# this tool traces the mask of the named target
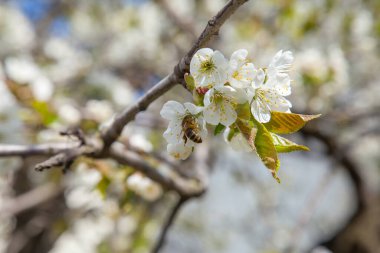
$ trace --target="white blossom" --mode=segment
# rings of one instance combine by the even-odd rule
[[[290,78],[288,74],[290,68],[294,58],[290,51],[285,51],[285,53],[281,50],[276,53],[268,67],[267,72],[267,80],[266,84],[270,87],[277,90],[278,93],[283,96],[287,96],[291,94],[290,82]]]
[[[175,101],[167,101],[164,105],[160,113],[162,117],[170,121],[167,129],[164,133],[164,137],[168,143],[173,144],[182,144],[185,146],[192,147],[196,144],[192,140],[188,139],[184,144],[184,134],[183,124],[185,117],[190,116],[194,118],[192,118],[198,126],[199,134],[201,138],[205,138],[207,134],[207,131],[205,127],[205,123],[203,119],[200,114],[202,112],[203,108],[195,105],[191,103],[185,103],[183,105]]]
[[[229,126],[235,122],[237,118],[237,114],[235,110],[235,105],[246,101],[245,98],[244,93],[229,86],[223,86],[211,89],[205,94],[204,101],[205,108],[204,111],[204,117],[207,123],[214,125],[218,125],[220,123],[225,126]]]
[[[235,51],[231,56],[229,63],[228,77],[228,81],[232,87],[239,89],[242,88],[246,88],[250,86],[253,80],[255,72],[255,68],[253,64],[253,63],[248,62],[247,59],[248,51],[244,49],[240,49],[240,50]]]
[[[175,101],[167,101],[164,105],[160,113],[163,118],[169,120],[169,124],[167,129],[163,135],[166,140],[169,143],[167,147],[168,153],[177,159],[186,159],[190,155],[195,144],[191,139],[187,139],[184,137],[185,131],[184,133],[183,124],[186,117],[188,120],[188,116],[192,116],[191,120],[194,120],[197,127],[197,133],[203,140],[207,135],[207,131],[203,117],[202,118],[200,114],[204,108],[193,105],[192,103],[185,103],[183,105]]]
[[[191,61],[190,66],[190,74],[194,77],[196,87],[209,87],[220,86],[224,85],[227,80],[228,63],[222,53],[218,51],[214,51],[209,48],[202,48],[195,53]]]
[[[262,123],[270,122],[270,112],[273,111],[290,112],[291,103],[283,97],[291,94],[290,83],[290,78],[287,72],[289,71],[290,65],[293,60],[292,52],[288,51],[285,52],[279,51],[274,57],[267,70],[266,75],[263,69],[259,69],[257,72],[251,87],[247,89],[248,100],[249,100],[251,107],[251,111],[256,120]]]

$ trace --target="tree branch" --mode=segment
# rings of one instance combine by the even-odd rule
[[[58,186],[52,183],[48,183],[38,187],[32,190],[17,197],[9,202],[10,203],[5,202],[5,206],[3,207],[1,211],[7,214],[12,215],[16,215],[22,212],[35,207],[44,203],[57,196],[62,193],[64,188],[62,186]]]
[[[349,177],[350,177],[355,189],[358,207],[358,209],[364,208],[366,204],[366,191],[364,183],[362,177],[359,172],[360,170],[355,162],[348,153],[343,150],[339,145],[335,138],[317,129],[308,126],[300,130],[303,135],[313,137],[319,140],[326,145],[327,149],[326,153],[330,156],[341,165],[347,172]]]
[[[167,234],[169,230],[172,226],[174,223],[174,221],[181,208],[185,203],[188,199],[181,197],[176,204],[172,209],[167,219],[164,224],[154,247],[153,248],[152,253],[157,253],[161,250],[164,245]]]
[[[163,171],[154,167],[140,158],[139,156],[132,152],[123,149],[114,145],[106,156],[112,158],[121,164],[125,164],[130,166],[161,185],[168,190],[174,190],[179,194],[184,197],[192,197],[199,196],[203,194],[205,190],[205,183],[208,180],[202,177],[191,179],[186,179],[182,177],[175,172],[171,170],[167,171]]]
[[[67,151],[74,148],[78,146],[78,143],[53,143],[51,144],[44,144],[30,145],[26,145],[0,144],[0,157],[23,156],[27,156],[44,155],[46,156],[53,155],[57,154],[61,152]]]

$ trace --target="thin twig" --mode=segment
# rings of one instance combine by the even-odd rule
[[[185,204],[188,199],[186,198],[181,197],[176,204],[172,209],[163,226],[155,245],[154,246],[152,250],[152,253],[159,253],[163,246],[164,246],[168,231],[174,223],[175,219],[181,208]]]

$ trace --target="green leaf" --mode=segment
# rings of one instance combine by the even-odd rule
[[[230,142],[234,136],[238,133],[238,129],[237,131],[236,127],[231,127],[230,125],[230,130],[227,137],[227,140]]]
[[[248,102],[243,104],[238,104],[236,108],[237,116],[239,119],[246,120],[250,120],[251,116],[250,106]]]
[[[103,198],[107,197],[106,196],[107,190],[111,182],[109,178],[105,176],[103,176],[101,180],[100,180],[96,186],[96,188],[100,193]]]
[[[215,128],[214,131],[214,136],[215,136],[221,133],[226,127],[223,125],[219,123]]]
[[[280,179],[278,178],[277,173],[280,163],[277,154],[276,149],[274,145],[272,137],[269,131],[260,123],[255,120],[252,121],[237,119],[236,124],[239,130],[243,135],[246,139],[253,150],[256,150],[256,152],[264,164],[270,171],[278,183],[280,183]]]
[[[278,135],[272,133],[271,135],[277,152],[282,153],[297,151],[307,151],[311,150],[307,147],[302,145],[299,145],[285,138]]]
[[[184,78],[184,79],[186,83],[186,87],[189,91],[193,91],[195,88],[195,84],[194,79],[189,73],[185,73]]]
[[[273,139],[270,132],[268,131],[264,125],[258,122],[254,119],[253,120],[257,128],[257,131],[256,136],[254,142],[257,154],[261,159],[265,166],[269,169],[272,174],[273,178],[277,180],[278,183],[280,183],[280,180],[277,174],[280,164],[277,153],[276,148],[274,144]]]
[[[280,134],[289,134],[297,131],[303,127],[307,122],[316,118],[320,117],[320,113],[319,115],[307,115],[288,113],[272,111],[271,114],[271,118],[269,122],[263,124],[268,131],[273,133]]]
[[[32,102],[32,106],[34,110],[38,113],[40,119],[45,126],[49,125],[56,121],[58,118],[58,117],[52,109],[50,105],[47,103],[43,101],[38,101],[36,100]]]

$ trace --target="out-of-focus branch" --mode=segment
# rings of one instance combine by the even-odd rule
[[[339,144],[334,137],[329,135],[314,127],[314,128],[307,126],[300,131],[303,135],[315,138],[319,140],[324,143],[327,149],[326,153],[330,156],[341,165],[347,172],[349,177],[350,177],[355,189],[358,207],[359,210],[365,207],[366,203],[367,196],[364,182],[359,172],[360,170],[355,162],[351,157]]]
[[[74,160],[80,156],[84,155],[85,156],[91,156],[95,154],[96,149],[92,147],[88,146],[81,146],[79,147],[73,148],[62,152],[35,166],[35,170],[40,171],[46,170],[55,167],[63,167],[63,170],[66,171],[74,161]]]
[[[161,230],[157,240],[153,248],[152,253],[157,253],[161,250],[164,245],[168,232],[174,223],[175,219],[183,205],[193,197],[196,195],[190,196],[181,196],[177,203],[172,209],[167,219],[164,223]],[[209,155],[210,153],[208,149],[209,148],[208,143],[203,143],[205,144],[199,146],[195,153],[195,164],[194,171],[197,177],[202,179],[204,190],[205,190],[208,184],[208,178],[209,166],[206,164],[209,160]]]
[[[46,155],[44,156],[54,155],[58,153],[70,150],[78,146],[78,143],[52,143],[50,144],[27,145],[14,145],[0,144],[0,157],[23,156],[23,157],[27,156]]]
[[[43,203],[59,195],[63,191],[63,187],[56,185],[52,183],[48,183],[38,187],[28,192],[23,194],[8,202],[5,202],[5,206],[2,208],[1,212],[10,215],[16,215],[22,212],[38,206]]]
[[[171,227],[174,223],[175,219],[181,208],[186,202],[188,199],[181,197],[172,209],[163,226],[155,245],[154,246],[152,250],[152,253],[156,253],[160,252],[160,251],[164,245],[167,234]]]
[[[316,185],[316,187],[307,200],[298,218],[294,228],[291,232],[291,238],[289,246],[284,250],[284,253],[290,253],[299,251],[298,247],[299,245],[300,239],[304,233],[303,233],[306,226],[307,226],[315,212],[316,208],[325,194],[327,190],[329,185],[336,174],[336,169],[330,170],[321,177]]]
[[[230,16],[243,4],[249,0],[230,0],[219,13],[210,20],[200,36],[193,46],[174,68],[174,72],[167,76],[152,88],[134,104],[116,116],[108,128],[104,131],[102,136],[104,144],[103,151],[107,149],[120,135],[125,125],[134,119],[137,113],[145,110],[151,103],[178,83],[183,83],[183,79],[184,73],[188,71],[191,59],[197,50],[207,45],[210,40],[219,33],[219,29]]]
[[[206,178],[187,179],[183,178],[175,172],[171,170],[166,171],[162,171],[156,168],[142,159],[136,154],[127,150],[122,149],[122,147],[118,146],[113,146],[110,150],[108,156],[113,159],[122,164],[125,164],[130,166],[156,182],[160,183],[162,186],[168,190],[173,190],[180,194],[181,196],[186,197],[191,197],[198,196],[204,193],[205,189]]]

